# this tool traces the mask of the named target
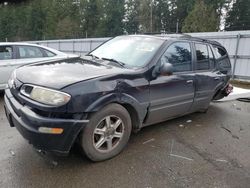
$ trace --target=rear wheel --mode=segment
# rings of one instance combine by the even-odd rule
[[[81,136],[81,145],[87,157],[94,161],[99,161],[106,160],[115,156],[120,153],[127,143],[129,139],[131,132],[132,125],[131,123],[131,119],[129,114],[125,108],[118,104],[110,104],[102,109],[102,110],[97,112],[90,118],[90,122],[85,128]]]

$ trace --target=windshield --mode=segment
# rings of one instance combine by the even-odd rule
[[[162,44],[163,40],[155,38],[150,37],[134,36],[121,36],[113,39],[105,43],[101,46],[96,49],[92,52],[89,54],[102,59],[102,58],[107,59],[112,59],[120,62],[124,64],[125,66],[130,67],[141,67],[147,64]]]

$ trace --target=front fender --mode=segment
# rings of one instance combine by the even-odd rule
[[[117,103],[123,105],[128,105],[133,108],[136,112],[138,114],[136,114],[141,124],[146,117],[148,105],[147,103],[143,104],[141,103],[133,97],[125,93],[118,94],[114,93],[111,94],[109,94],[100,98],[92,104],[86,109],[86,112],[94,112],[98,111],[106,105],[110,104],[111,103]]]
[[[98,111],[106,105],[111,104],[109,103],[114,103],[119,101],[119,95],[115,93],[111,93],[109,94],[108,94],[100,98],[99,98],[86,109],[85,112],[94,112]]]
[[[146,116],[148,108],[148,103],[139,103],[139,101],[135,99],[135,98],[125,93],[121,93],[120,97],[120,101],[119,102],[123,104],[128,104],[134,108],[138,114],[137,113],[140,122],[142,123]]]

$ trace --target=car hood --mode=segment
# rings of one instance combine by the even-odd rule
[[[16,69],[16,78],[23,83],[37,85],[55,89],[61,89],[69,85],[79,82],[91,79],[105,76],[110,75],[115,75],[120,73],[124,73],[124,70],[129,70],[122,68],[101,64],[95,61],[89,59],[79,58],[68,58],[55,61],[43,62],[32,64],[25,66]]]

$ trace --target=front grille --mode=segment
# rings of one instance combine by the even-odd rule
[[[10,90],[11,93],[16,100],[23,105],[23,103],[19,96],[18,97],[20,90],[21,86],[22,88],[23,83],[17,79],[15,78],[14,80],[10,80],[8,84],[8,86]]]
[[[17,79],[15,79],[14,82],[16,86],[16,87],[19,91],[23,83]]]
[[[69,113],[55,112],[51,112],[43,111],[38,109],[32,108],[31,110],[35,112],[37,114],[43,117],[50,118],[66,119],[74,119],[79,120],[83,118],[84,116],[85,118],[85,114],[81,113],[73,113],[75,114]]]

